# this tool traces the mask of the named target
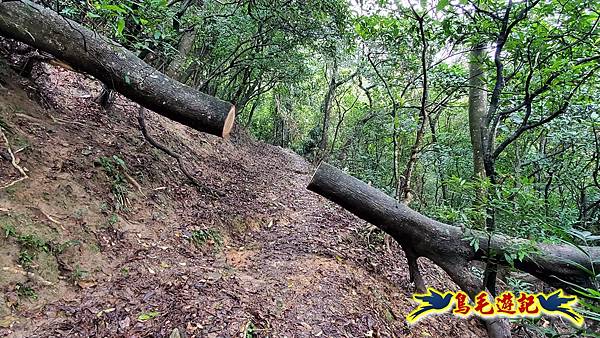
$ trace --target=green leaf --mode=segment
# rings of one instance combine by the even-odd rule
[[[124,14],[128,12],[123,8],[119,6],[115,5],[103,4],[101,6],[100,4],[97,8],[110,11]]]
[[[160,314],[161,313],[156,311],[152,311],[150,312],[143,312],[138,315],[138,320],[143,322],[146,321],[150,320],[159,316]]]
[[[476,252],[479,251],[479,239],[477,238],[473,238],[473,239],[470,244],[471,244],[472,248],[473,247]]]
[[[446,8],[449,4],[449,0],[439,0],[437,5],[436,8],[439,12],[440,11]]]
[[[505,251],[504,256],[506,261],[510,266],[514,268],[514,258],[515,258],[513,254],[506,252]]]
[[[101,18],[101,16],[92,12],[87,12],[86,15],[87,17],[92,19]]]
[[[594,276],[595,274],[591,270],[576,262],[571,260],[565,259],[562,260],[573,265],[590,276]]]
[[[117,23],[116,35],[119,36],[121,36],[125,27],[125,22],[124,18],[120,17]]]
[[[113,155],[113,158],[117,164],[124,168],[126,167],[125,161],[116,155]]]

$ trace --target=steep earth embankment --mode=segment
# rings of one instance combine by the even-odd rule
[[[397,245],[386,246],[379,232],[370,232],[366,224],[348,213],[305,189],[313,168],[299,156],[286,150],[255,141],[238,129],[229,141],[202,134],[152,113],[145,114],[149,130],[155,138],[184,156],[189,169],[204,186],[201,190],[190,184],[173,159],[148,144],[138,130],[136,105],[119,97],[110,111],[103,111],[93,100],[101,88],[98,83],[82,75],[49,66],[36,66],[32,81],[18,77],[5,65],[0,67],[0,118],[8,129],[5,133],[19,166],[27,170],[28,178],[0,191],[0,290],[0,335],[19,337],[161,337],[165,336],[214,337],[479,337],[485,335],[477,321],[440,316],[409,327],[404,318],[414,305],[405,259]],[[0,187],[14,181],[21,174],[11,163],[7,144],[0,138]],[[440,270],[422,261],[426,282],[440,288],[454,287]]]

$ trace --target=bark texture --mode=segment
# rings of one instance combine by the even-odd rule
[[[427,57],[428,43],[425,35],[424,20],[424,16],[420,16],[414,13],[419,26],[419,31],[421,43],[421,55],[420,57],[422,73],[422,86],[421,99],[419,113],[419,125],[406,168],[402,176],[398,181],[397,194],[398,199],[407,205],[411,203],[413,197],[412,180],[416,165],[420,155],[423,141],[425,135],[426,127],[429,123],[429,113],[427,109],[429,92],[428,85],[428,64]]]
[[[470,136],[473,149],[473,155],[474,173],[477,178],[485,178],[484,154],[483,143],[484,118],[487,112],[487,99],[486,82],[484,73],[485,45],[476,45],[470,53],[469,70],[469,120]]]
[[[328,145],[328,136],[330,120],[331,110],[332,105],[336,90],[340,84],[337,83],[338,67],[337,61],[334,60],[331,73],[331,78],[329,83],[327,92],[321,107],[322,113],[321,138],[319,142],[319,157],[323,157]]]
[[[484,44],[477,44],[470,53],[469,68],[469,123],[470,135],[473,152],[473,158],[474,178],[481,180],[486,178],[486,171],[485,162],[486,150],[483,143],[485,128],[485,118],[488,110],[487,101],[486,81],[484,71],[486,52]],[[495,227],[494,209],[486,205],[488,192],[486,188],[478,187],[475,192],[475,205],[486,212],[475,222],[482,228],[485,226],[488,231],[493,231]],[[498,272],[498,267],[493,261],[487,261],[484,276],[483,285],[495,296],[496,280]]]
[[[166,71],[167,75],[179,81],[184,82],[186,65],[186,60],[193,50],[194,42],[196,38],[196,30],[195,28],[188,31],[184,32],[179,43],[178,52],[175,56],[173,60],[169,65]]]
[[[235,120],[235,107],[231,104],[200,92],[190,87],[171,79],[147,64],[127,49],[111,40],[90,30],[75,22],[61,16],[52,10],[26,0],[0,3],[0,34],[10,38],[15,39],[52,54],[79,71],[87,73],[97,78],[125,96],[162,115],[200,131],[224,137],[228,136]]]

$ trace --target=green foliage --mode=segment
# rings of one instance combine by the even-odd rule
[[[119,157],[116,154],[111,157],[100,157],[97,161],[103,169],[110,182],[113,203],[113,207],[115,211],[127,210],[129,205],[128,194],[129,193],[128,186],[129,186],[124,173],[127,170],[125,162]]]
[[[120,271],[120,272],[123,276],[124,277],[128,277],[129,275],[129,269],[124,267],[125,268],[121,268]]]
[[[71,247],[81,245],[81,242],[78,240],[69,240],[67,241],[62,243],[50,245],[51,252],[55,255],[63,253],[65,250]]]
[[[468,241],[470,246],[476,251],[479,251],[480,247],[480,238],[472,233],[467,232],[464,237],[463,240]]]
[[[59,1],[61,13],[117,40],[160,69],[168,69],[178,60],[179,50],[185,54],[176,75],[182,81],[206,93],[234,102],[239,112],[238,121],[248,127],[255,138],[292,149],[313,162],[320,157],[396,197],[410,160],[417,155],[411,178],[412,207],[436,219],[472,230],[485,230],[485,220],[493,210],[494,233],[504,233],[538,242],[570,243],[581,248],[600,227],[600,88],[598,46],[600,39],[599,17],[596,2],[583,0],[566,1],[510,2],[495,0],[477,2],[478,9],[467,0],[409,3],[395,1],[357,2],[352,6],[341,0],[293,1],[202,1],[182,10],[180,3],[161,0],[126,1],[96,0],[91,2]],[[478,43],[486,46],[485,58],[476,61],[484,73],[481,88],[487,91],[487,132],[488,178],[480,179],[475,177],[469,118],[469,51]],[[104,211],[107,216],[127,207],[127,186],[124,161],[115,156],[98,159],[111,184],[113,204]],[[504,258],[510,265],[537,253],[534,244],[525,243],[508,249]],[[209,230],[194,231],[189,240],[199,247],[209,241],[221,243],[220,233]],[[467,231],[466,239],[474,249],[481,249],[478,237]],[[421,106],[423,96],[428,119],[424,125]],[[417,132],[424,126],[422,144],[416,144]],[[325,94],[332,94],[330,110],[326,110]],[[494,61],[494,53],[499,41],[503,50]],[[511,25],[502,24],[506,12]],[[583,291],[595,297],[597,289]],[[592,302],[589,313],[598,313]],[[332,93],[329,84],[339,84]],[[573,233],[574,228],[590,236]],[[424,72],[428,81],[425,96]],[[596,278],[597,271],[585,271]]]
[[[22,283],[17,283],[15,288],[17,295],[21,298],[26,298],[31,300],[35,300],[39,297],[38,296],[34,289]]]
[[[141,54],[152,52],[159,58],[165,58],[177,51],[172,46],[176,42],[177,34],[173,28],[172,23],[175,18],[176,10],[165,1],[161,0],[125,1],[101,0],[88,2],[72,1],[59,1],[60,13],[65,16],[88,25],[100,32],[116,40],[132,50]]]
[[[43,252],[55,255],[59,254],[71,246],[80,245],[80,242],[76,240],[71,240],[61,243],[56,243],[45,240],[35,233],[29,234],[19,234],[15,226],[9,223],[7,223],[2,226],[2,230],[6,239],[13,238],[20,247],[18,258],[18,263],[26,269],[31,268],[35,260],[40,252]]]
[[[579,293],[581,309],[580,311],[587,319],[600,322],[600,271],[595,271],[594,264],[598,265],[598,261],[593,260],[587,248],[592,245],[596,244],[600,244],[600,236],[594,235],[588,231],[583,231],[575,229],[570,229],[566,232],[574,238],[570,241],[563,241],[572,246],[585,255],[589,260],[588,268],[577,262],[570,260],[566,260],[570,263],[586,273],[589,277],[593,285],[593,288],[585,288],[566,282],[573,286],[575,292]]]
[[[193,230],[191,233],[190,240],[196,247],[201,247],[209,241],[213,244],[217,246],[221,246],[223,242],[222,235],[218,230],[214,229],[202,229],[198,230]]]
[[[523,292],[530,293],[534,292],[533,286],[532,284],[515,277],[511,276],[507,277],[507,284],[510,289],[515,293],[519,292]]]
[[[35,251],[39,251],[50,252],[50,248],[49,244],[45,242],[45,241],[35,234],[27,234],[25,235],[21,235],[16,237],[16,241],[24,248]]]
[[[22,249],[19,253],[18,259],[18,263],[25,268],[31,268],[32,264],[36,257],[36,254],[26,249]]]
[[[77,265],[69,277],[69,281],[73,284],[75,285],[79,281],[83,279],[90,274],[89,273],[89,272],[85,270],[81,269],[82,268],[78,265]]]
[[[250,319],[245,325],[243,334],[244,338],[253,338],[258,337],[258,331],[256,327],[252,321]]]
[[[5,238],[9,239],[7,238],[11,237],[16,237],[16,233],[17,234],[15,226],[11,224],[7,223],[2,225],[2,230],[3,231]]]
[[[41,238],[35,234],[31,234],[19,235],[17,232],[15,227],[11,225],[6,225],[3,227],[6,238],[12,237],[20,245],[20,249],[18,257],[18,263],[26,269],[31,268],[39,252],[51,252],[51,246]]]
[[[504,254],[504,258],[509,265],[514,268],[514,264],[517,260],[522,263],[525,257],[530,257],[540,252],[536,245],[529,241],[525,241],[517,244],[512,247],[513,248],[508,248]]]

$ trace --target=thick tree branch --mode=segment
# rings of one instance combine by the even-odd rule
[[[508,137],[501,143],[498,146],[494,151],[493,158],[498,158],[499,156],[504,150],[509,145],[527,131],[533,129],[550,122],[567,111],[571,100],[581,86],[589,80],[591,76],[597,72],[600,68],[600,66],[597,66],[585,74],[585,75],[569,93],[564,100],[564,103],[557,110],[545,117],[535,122],[529,123],[529,118],[532,112],[532,100],[530,96],[526,94],[525,102],[527,102],[526,107],[526,113],[522,122],[518,129]]]

